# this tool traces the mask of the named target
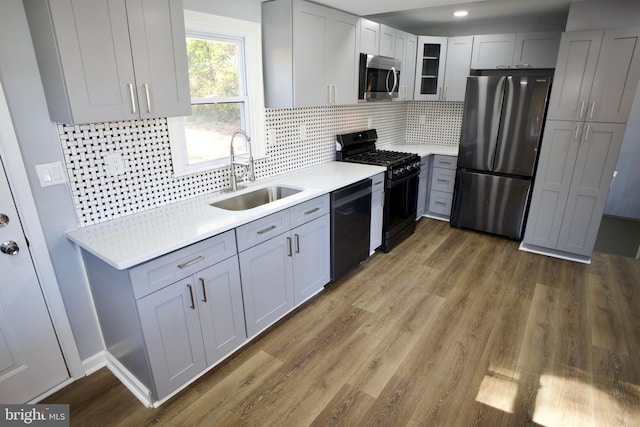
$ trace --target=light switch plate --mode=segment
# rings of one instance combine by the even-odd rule
[[[40,183],[41,187],[47,187],[55,185],[62,184],[67,182],[66,175],[63,166],[61,162],[55,162],[51,163],[35,165],[36,172]]]

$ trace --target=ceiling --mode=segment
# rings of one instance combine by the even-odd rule
[[[417,35],[461,35],[497,32],[506,32],[529,31],[564,30],[570,3],[582,0],[311,0],[318,3],[371,19]],[[453,12],[460,9],[468,10],[469,14],[466,18],[454,18]],[[504,30],[498,31],[490,31],[497,26]]]

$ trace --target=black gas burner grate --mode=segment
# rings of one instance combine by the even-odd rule
[[[384,166],[391,166],[405,162],[412,159],[416,155],[407,153],[384,150],[377,150],[361,153],[346,157],[343,159],[353,162]]]

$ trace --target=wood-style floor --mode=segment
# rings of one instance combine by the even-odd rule
[[[72,426],[272,426],[375,426],[525,426],[640,426],[640,261],[596,252],[590,266],[518,251],[518,242],[449,227],[447,223],[422,218],[415,234],[389,254],[375,254],[351,276],[329,286],[324,292],[156,410],[143,407],[106,369],[72,384],[45,401],[49,403],[70,403]]]

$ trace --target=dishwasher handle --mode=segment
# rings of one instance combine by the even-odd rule
[[[366,179],[356,183],[335,191],[331,193],[331,200],[332,208],[334,209],[349,203],[355,200],[366,196],[372,193],[371,185],[372,181],[371,179]]]

